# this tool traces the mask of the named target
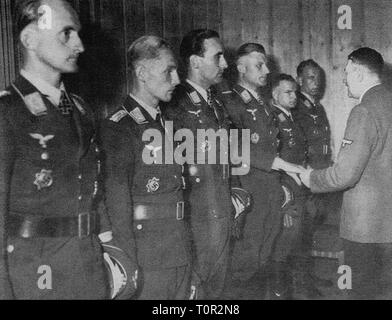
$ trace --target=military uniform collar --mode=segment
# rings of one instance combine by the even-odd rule
[[[360,104],[362,102],[364,95],[368,92],[373,88],[379,85],[381,85],[381,83],[379,82],[377,83],[376,83],[372,85],[365,90],[364,91],[361,96],[359,100]]]
[[[206,102],[208,101],[207,92],[206,90],[197,84],[192,81],[188,79],[186,79],[186,82],[200,94]]]
[[[127,96],[122,106],[122,110],[126,112],[129,116],[131,116],[136,123],[140,124],[144,124],[149,122],[154,121],[154,120],[150,114],[146,111],[146,109],[141,106],[131,95],[127,95]]]
[[[156,118],[158,113],[160,113],[159,105],[157,108],[155,108],[150,106],[140,99],[133,95],[134,94],[129,93],[129,96],[139,104],[151,117],[154,121]]]
[[[61,88],[57,88],[51,85],[45,81],[41,79],[37,78],[33,75],[25,70],[22,69],[20,72],[20,75],[33,85],[39,92],[48,98],[48,99],[53,105],[58,106],[60,102],[61,92],[62,91],[66,91],[63,82],[61,82],[60,87]],[[23,91],[22,93],[25,95]]]
[[[253,98],[257,100],[260,99],[260,96],[256,91],[246,87],[242,85],[237,84],[239,85],[237,86],[243,90],[246,90],[247,91],[251,94]]]
[[[292,116],[291,112],[282,107],[278,105],[273,102],[271,102],[271,105],[283,112],[287,117],[288,118],[291,120],[293,119]]]
[[[300,91],[300,95],[302,95],[304,99],[305,99],[312,103],[312,105],[316,105],[317,101],[308,94],[304,92]]]

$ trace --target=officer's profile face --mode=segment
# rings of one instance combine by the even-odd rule
[[[360,81],[359,66],[355,64],[352,60],[348,60],[348,61],[344,70],[344,77],[343,82],[346,86],[348,90],[348,97],[357,99],[360,97],[361,93],[358,87],[359,81]]]
[[[199,69],[202,82],[209,86],[215,84],[217,84],[221,82],[223,78],[223,72],[228,66],[226,61],[224,57],[224,50],[220,40],[217,38],[204,39],[204,46],[205,50],[203,56],[196,56],[197,61],[196,66]]]
[[[255,89],[266,85],[267,77],[270,72],[267,66],[267,60],[266,56],[262,53],[254,51],[247,55],[242,57],[239,59],[237,68],[239,72],[243,75],[242,77],[243,81],[247,83],[253,89]]]
[[[296,83],[291,81],[283,80],[284,81],[280,81],[279,85],[274,89],[272,94],[273,96],[274,103],[288,110],[291,109],[295,108],[297,99],[296,94],[297,87]]]
[[[44,16],[45,20],[27,27],[28,31],[23,31],[21,37],[25,34],[30,33],[30,47],[26,49],[33,54],[35,63],[39,63],[49,71],[61,73],[72,73],[78,70],[77,62],[79,56],[84,50],[82,42],[79,37],[79,33],[81,26],[77,14],[69,4],[60,0],[44,1],[46,7]]]
[[[321,86],[321,70],[315,67],[311,66],[308,66],[304,68],[304,69],[301,76],[298,79],[301,91],[311,96],[312,97],[316,97],[319,95]]]
[[[146,91],[154,98],[160,101],[167,102],[171,100],[173,92],[175,88],[179,83],[179,77],[177,71],[177,64],[175,59],[171,50],[165,49],[161,49],[158,59],[150,60],[145,64],[145,70],[144,83]]]

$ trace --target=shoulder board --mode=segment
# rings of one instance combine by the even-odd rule
[[[144,116],[138,106],[131,111],[130,110],[129,114],[137,124],[143,124],[148,122]]]
[[[190,98],[193,103],[193,104],[197,105],[201,103],[201,100],[197,92],[195,91],[193,91],[189,93],[188,94]]]
[[[2,91],[0,91],[0,98],[4,97],[5,96],[11,95],[11,92],[6,90]]]
[[[77,108],[83,115],[86,114],[86,111],[85,108],[81,105],[85,104],[84,100],[80,97],[74,94],[70,94],[71,97],[74,103]]]
[[[114,114],[111,116],[109,120],[110,120],[117,123],[122,119],[128,114],[127,111],[123,110],[120,110],[118,111]]]
[[[279,121],[281,122],[285,122],[287,120],[285,116],[284,117],[283,113],[280,113],[278,116]]]

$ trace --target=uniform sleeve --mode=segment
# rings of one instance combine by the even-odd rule
[[[359,180],[369,160],[373,148],[377,140],[377,130],[374,120],[366,109],[360,106],[356,106],[352,111],[349,117],[341,149],[339,153],[337,161],[333,166],[323,170],[316,170],[311,173],[310,180],[310,185],[312,192],[332,192],[346,189],[355,185]]]
[[[133,175],[133,168],[134,164],[133,159],[134,153],[131,149],[134,144],[132,143],[129,132],[125,132],[118,124],[105,119],[100,131],[100,138],[104,155],[103,161],[105,198],[105,205],[108,211],[113,233],[114,240],[117,245],[128,254],[132,261],[136,263],[136,246],[133,231],[133,206],[131,196],[131,190]]]
[[[11,174],[14,158],[14,153],[12,137],[10,126],[4,115],[4,107],[0,102],[0,254],[0,300],[7,299],[12,299],[13,297],[9,276],[7,263],[6,242],[7,237],[5,225],[5,222],[8,211],[9,197]]]

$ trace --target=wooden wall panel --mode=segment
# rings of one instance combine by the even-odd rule
[[[0,69],[0,91],[4,89],[11,81],[15,76],[15,64],[16,52],[14,48],[14,38],[12,32],[12,23],[11,18],[12,14],[11,5],[11,0],[2,0],[0,3]]]
[[[146,34],[150,34],[159,36],[163,36],[163,11],[162,0],[145,0],[145,26],[146,24],[145,30]]]
[[[181,36],[179,32],[180,27],[180,23],[179,0],[164,0],[163,5],[163,19],[164,23],[163,28],[163,37],[170,42],[176,52],[178,51],[181,39]]]
[[[208,0],[193,0],[193,25],[195,29],[202,28],[208,26],[208,7],[207,9],[208,4]]]
[[[323,68],[326,76],[326,88],[323,100],[332,128],[336,154],[339,149],[341,140],[344,134],[346,121],[349,113],[357,101],[347,97],[347,91],[343,83],[344,68],[349,54],[352,50],[365,45],[373,47],[381,52],[388,64],[387,83],[392,87],[392,54],[392,2],[388,0],[243,0],[239,1],[229,0],[221,0],[222,12],[222,33],[225,45],[229,52],[233,52],[240,44],[251,41],[257,41],[263,44],[270,55],[273,70],[289,73],[295,76],[297,64],[304,59],[314,58]],[[338,9],[342,5],[347,5],[352,8],[352,30],[340,30],[337,25],[339,16]]]

